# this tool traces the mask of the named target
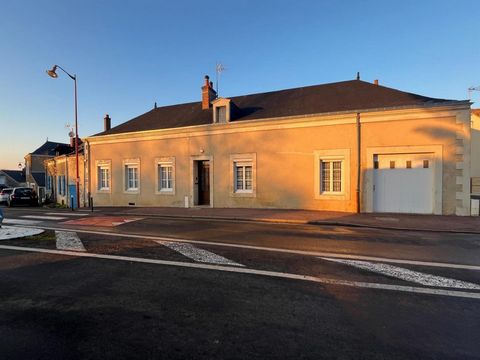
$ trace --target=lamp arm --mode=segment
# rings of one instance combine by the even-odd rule
[[[69,73],[64,69],[61,66],[57,65],[56,66],[69,76],[72,80],[76,80],[76,75],[72,75]]]

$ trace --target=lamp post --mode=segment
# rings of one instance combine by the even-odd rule
[[[74,82],[74,97],[75,119],[75,145],[76,167],[76,177],[75,181],[76,187],[76,192],[77,208],[81,207],[80,206],[79,185],[79,165],[78,142],[78,126],[77,117],[78,119],[77,112],[77,81],[76,74],[72,75],[64,69],[58,65],[54,65],[51,69],[46,71],[49,76],[53,78],[57,78],[59,76],[56,72],[57,68],[61,69],[64,73],[68,75]]]

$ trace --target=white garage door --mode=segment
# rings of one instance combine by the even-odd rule
[[[391,154],[387,155],[374,155],[374,190],[373,194],[374,198],[374,212],[406,213],[429,214],[433,213],[434,185],[433,158],[432,154]]]

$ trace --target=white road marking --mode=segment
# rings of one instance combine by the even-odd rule
[[[220,271],[224,272],[246,274],[257,275],[278,278],[307,281],[328,285],[351,286],[349,287],[378,289],[403,292],[465,298],[480,299],[480,293],[439,289],[431,288],[393,285],[342,280],[286,273],[252,269],[239,267],[232,267],[217,265],[193,263],[168,261],[152,259],[131,257],[112,255],[56,250],[0,245],[0,249],[18,251],[34,252],[68,256],[113,260],[152,264],[190,268]]]
[[[9,226],[2,226],[0,229],[0,240],[4,240],[20,238],[28,236],[32,236],[40,234],[44,232],[44,230],[43,229],[39,229],[27,227]]]
[[[40,223],[40,221],[31,220],[17,219],[4,219],[3,222],[4,224],[21,225],[34,225]]]
[[[59,231],[55,231],[56,241],[56,245],[57,249],[62,250],[85,251],[86,251],[85,247],[76,233],[77,232]]]
[[[33,219],[50,220],[62,220],[66,219],[65,217],[53,216],[32,215],[31,215],[25,215],[20,217],[24,218]]]
[[[88,214],[79,213],[73,212],[48,212],[50,213],[45,213],[46,215],[61,216],[80,216],[85,217],[83,216],[88,216]]]
[[[480,290],[480,285],[454,279],[424,273],[390,265],[386,264],[352,260],[345,260],[321,257],[322,259],[355,267],[360,269],[369,271],[395,278],[428,286],[453,288],[475,290]]]
[[[352,259],[385,262],[392,263],[434,267],[462,269],[469,270],[480,271],[480,265],[461,264],[425,261],[402,259],[397,259],[360,255],[352,254],[311,251],[285,249],[248,245],[217,242],[166,237],[132,234],[124,234],[101,231],[82,230],[76,229],[76,233],[82,233],[131,238],[166,241],[183,242],[187,243],[208,245],[224,247],[247,249],[284,253],[309,256],[345,259]],[[63,228],[41,226],[46,230],[66,230]]]
[[[214,264],[222,265],[245,266],[216,254],[203,249],[198,248],[190,244],[178,242],[156,241],[158,243],[178,252],[183,255],[197,262],[207,263]]]

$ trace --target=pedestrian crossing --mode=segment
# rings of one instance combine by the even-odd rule
[[[205,264],[209,266],[244,269],[263,272],[271,272],[271,269],[285,271],[285,266],[270,259],[265,263],[253,263],[250,256],[240,256],[241,251],[257,251],[246,246],[236,245],[224,246],[209,242],[207,248],[198,242],[179,239],[170,239],[158,237],[123,234],[110,234],[76,228],[76,230],[60,229],[56,228],[55,235],[55,243],[50,245],[60,251],[65,251],[104,256],[112,256],[121,252],[125,259],[137,258],[139,254],[130,249],[142,249],[142,254],[147,255],[145,259],[167,264],[178,258],[181,263],[194,264]],[[357,257],[345,255],[342,257],[317,256],[318,264],[309,263],[312,269],[321,269],[320,274],[332,274],[335,278],[332,283],[344,281],[337,279],[337,270],[350,272],[359,279],[368,279],[360,283],[376,288],[402,288],[402,282],[419,285],[433,289],[455,289],[473,291],[478,291],[480,297],[480,283],[475,276],[460,274],[453,275],[453,278],[434,274],[437,270],[425,263],[422,267],[415,266],[410,260],[399,260],[394,262],[404,264],[400,266],[385,264],[388,260],[374,259],[366,261],[365,257]],[[82,225],[79,221],[88,220],[84,225],[97,226],[113,226],[124,223],[129,220],[134,221],[139,219],[101,216],[93,216],[87,213],[49,212],[37,212],[4,219],[6,225],[30,226],[31,229],[43,226],[48,230],[49,226],[44,222],[56,222],[66,224],[73,222]],[[129,238],[136,244],[125,242],[125,249],[119,246],[120,242],[115,243],[104,237]],[[297,269],[297,265],[289,265],[298,270],[302,268],[302,272],[310,267],[303,262],[312,260],[303,259],[300,261],[296,260],[296,264],[304,264]],[[140,245],[135,241],[147,243],[153,241],[158,246]],[[305,277],[318,276],[316,272],[306,272]],[[261,259],[260,255],[254,254],[253,259]],[[447,269],[451,264],[444,264]],[[296,277],[300,275],[294,271]],[[386,284],[393,280],[393,284]]]
[[[4,218],[3,223],[10,225],[36,225],[40,223],[45,221],[54,222],[60,222],[67,221],[73,218],[80,218],[87,217],[90,215],[87,213],[51,212],[43,213],[38,213],[34,213],[21,215],[16,218]]]

